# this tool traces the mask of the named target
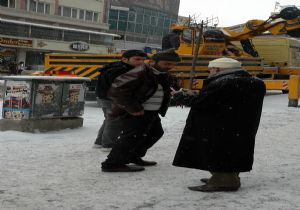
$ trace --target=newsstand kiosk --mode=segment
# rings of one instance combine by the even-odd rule
[[[73,128],[82,127],[83,123],[83,118],[85,99],[86,82],[90,81],[90,78],[46,76],[1,76],[0,80],[4,80],[3,96],[2,117],[0,121],[0,131],[11,130],[15,130],[25,132],[43,132],[68,128]]]

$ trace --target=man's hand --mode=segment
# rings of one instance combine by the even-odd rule
[[[174,88],[170,87],[171,91],[170,93],[172,97],[173,96],[183,91],[182,88],[179,90],[177,92]]]
[[[142,111],[132,113],[128,113],[134,116],[140,116],[144,115],[144,110],[140,110]]]

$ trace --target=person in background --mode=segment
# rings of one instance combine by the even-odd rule
[[[9,70],[9,74],[12,75],[17,75],[17,71],[18,73],[17,69],[17,65],[15,61],[11,61],[13,62],[10,62],[8,66]]]
[[[20,61],[17,67],[17,74],[21,74],[25,69],[25,65],[23,61]]]
[[[162,38],[162,50],[164,51],[169,49],[173,49],[177,50],[180,46],[180,35],[183,31],[179,29],[173,29],[172,32],[166,35]]]

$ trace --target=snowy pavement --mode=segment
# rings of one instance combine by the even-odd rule
[[[64,130],[55,132],[31,134],[12,131],[0,132],[0,209],[35,210],[51,209],[56,210],[108,210],[112,209],[129,210],[147,210],[151,209],[164,210],[254,210],[264,209],[277,210],[300,210],[300,108],[287,108],[287,95],[277,94],[269,94],[265,99],[261,123],[257,136],[254,169],[249,173],[241,173],[242,188],[237,192],[225,193],[205,193],[190,191],[186,187],[200,184],[200,178],[208,177],[208,172],[174,167],[171,164],[182,132],[189,109],[185,108],[170,108],[167,115],[162,121],[165,129],[165,135],[148,153],[145,159],[159,161],[157,166],[147,168],[145,172],[131,173],[101,173],[100,164],[108,153],[92,147],[99,127],[103,118],[100,110],[94,102],[87,102],[84,117],[84,127],[72,130]]]

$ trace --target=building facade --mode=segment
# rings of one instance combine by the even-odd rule
[[[108,20],[110,32],[120,34],[121,38],[115,41],[116,48],[121,49],[142,49],[146,50],[150,48],[155,49],[161,49],[161,38],[169,32],[171,23],[176,23],[178,18],[178,13],[180,0],[111,0],[110,3]]]
[[[17,62],[24,61],[25,65],[35,69],[43,68],[44,53],[106,53],[112,50],[114,34],[107,33],[108,28],[107,17],[107,6],[107,0],[16,0],[0,0],[0,67],[5,68],[11,62]]]

